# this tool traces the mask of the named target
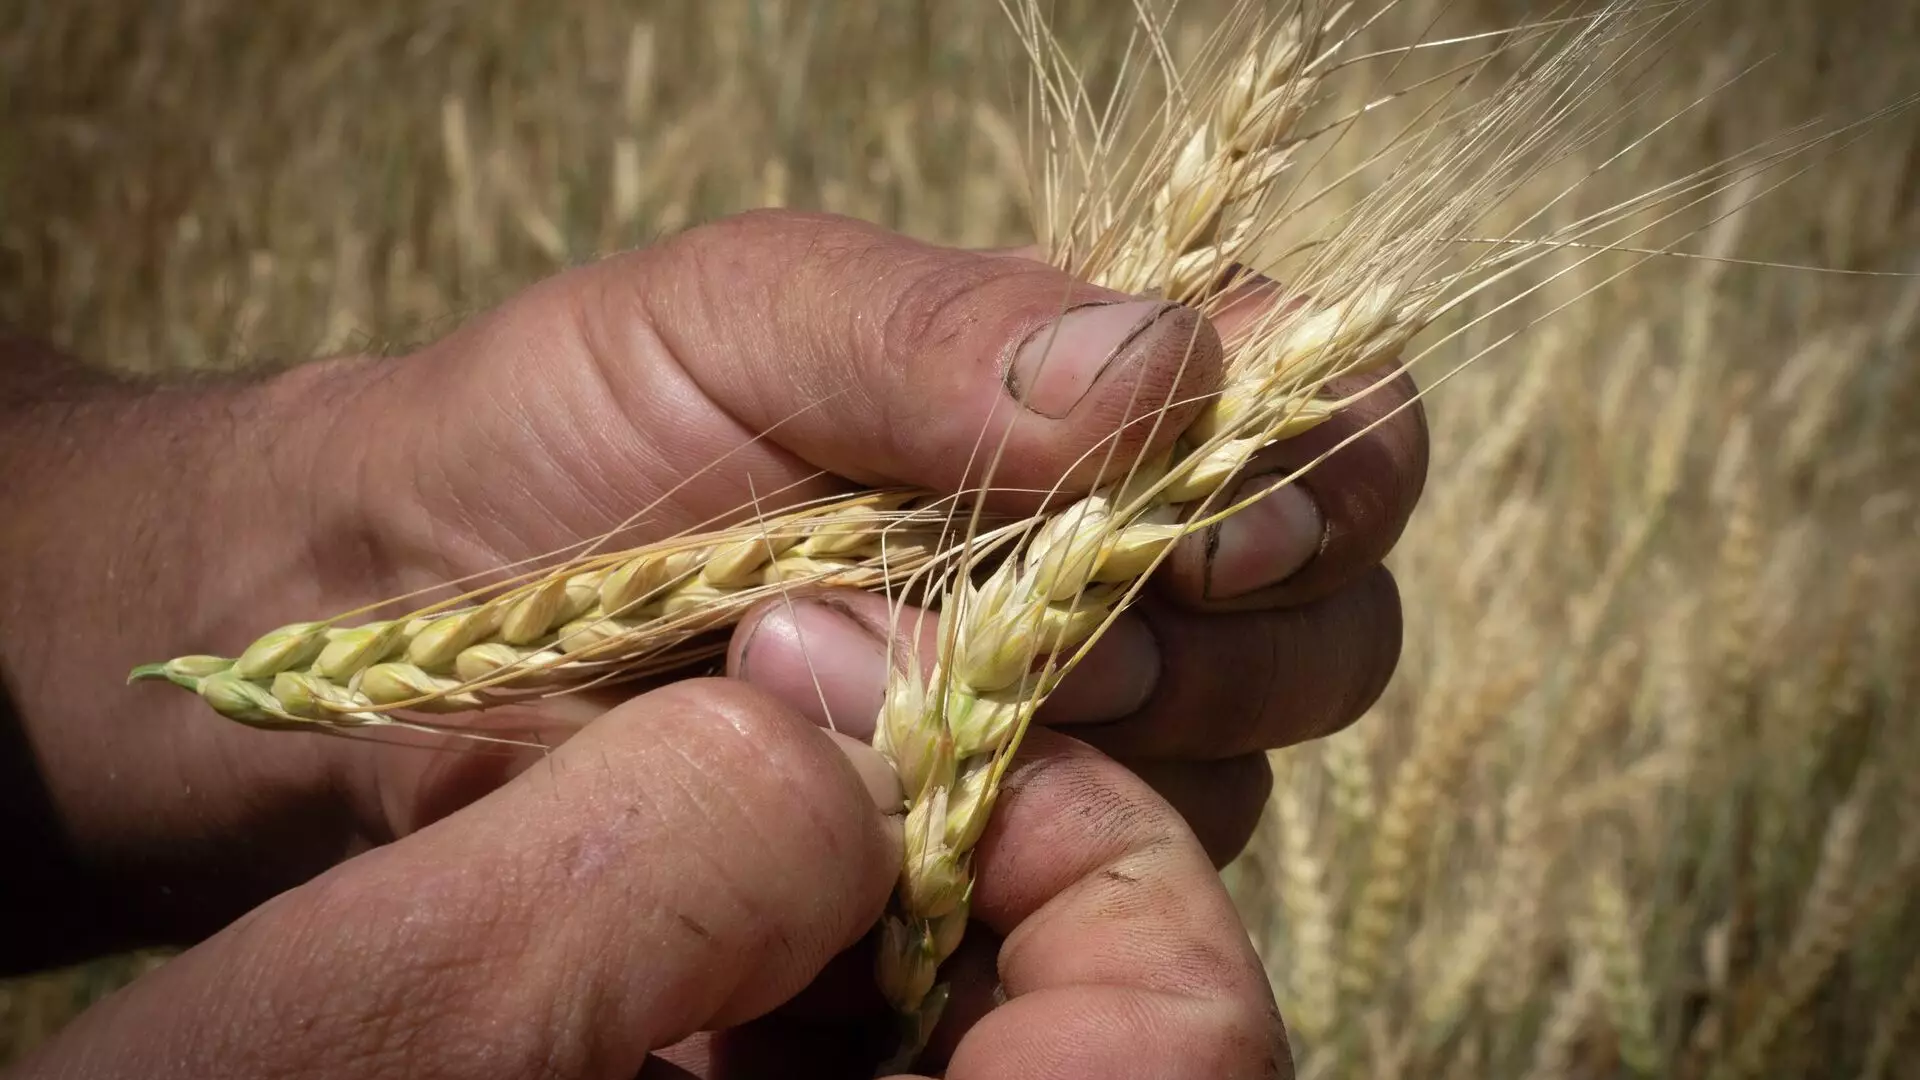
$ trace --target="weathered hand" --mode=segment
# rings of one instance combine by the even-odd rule
[[[844,953],[878,917],[899,868],[899,829],[875,805],[900,799],[890,768],[867,746],[832,739],[779,702],[734,680],[684,681],[632,700],[593,722],[550,757],[459,812],[283,894],[95,1008],[19,1067],[24,1075],[168,1078],[271,1077],[554,1077],[865,1078],[886,1048],[872,998],[815,977],[837,957],[844,986],[871,977]],[[1258,963],[1205,855],[1168,806],[1108,758],[1043,732],[1008,781],[998,820],[981,846],[976,915],[990,932],[959,956],[948,1075],[953,1080],[1102,1080],[1133,1076],[1172,1080],[1284,1075],[1285,1041]],[[987,1015],[996,981],[1007,1001]]]
[[[741,711],[789,716],[734,684],[689,683],[621,707],[586,726],[553,760],[426,752],[345,740],[302,739],[219,722],[201,704],[168,690],[123,690],[109,681],[134,663],[188,652],[234,652],[267,625],[348,609],[551,550],[621,523],[641,507],[636,541],[698,525],[759,497],[765,505],[881,482],[950,491],[979,482],[975,447],[1005,445],[992,479],[1003,506],[1070,475],[1088,484],[1083,456],[1119,431],[1119,447],[1095,459],[1129,461],[1149,440],[1164,446],[1217,381],[1220,347],[1214,331],[1185,310],[1097,290],[1017,255],[937,249],[842,219],[764,212],[694,230],[663,245],[572,271],[401,360],[354,358],[301,368],[260,385],[193,389],[25,408],[9,442],[8,499],[64,526],[0,528],[0,552],[33,572],[8,580],[0,645],[65,858],[98,894],[73,921],[102,915],[151,917],[145,936],[208,933],[278,890],[321,876],[248,916],[172,967],[170,980],[240,961],[235,939],[279,918],[316,919],[303,939],[325,950],[352,946],[326,920],[347,913],[336,896],[453,892],[519,866],[512,850],[464,871],[503,813],[525,831],[526,859],[573,848],[608,825],[567,810],[599,784],[630,790],[682,725]],[[1243,845],[1269,782],[1261,752],[1350,723],[1388,677],[1399,647],[1397,600],[1379,562],[1409,515],[1424,469],[1424,432],[1416,409],[1397,417],[1332,458],[1290,491],[1183,545],[1160,578],[1044,709],[1043,720],[1122,757],[1189,821],[1217,862]],[[1031,996],[996,1013],[962,1044],[957,1069],[1021,1043],[1001,1016],[1040,1018],[1055,1003],[1097,1030],[1158,975],[1128,962],[1192,940],[1220,968],[1171,974],[1209,1004],[1182,1037],[1226,1023],[1237,1052],[1272,1059],[1269,1000],[1200,849],[1153,795],[1085,749],[1039,731],[1035,756],[1057,764],[1070,786],[1045,797],[1055,765],[1035,766],[998,812],[982,856],[978,916],[994,933],[1022,928],[999,959],[1009,993]],[[848,592],[770,605],[741,625],[731,670],[819,722],[869,729],[878,694],[879,600]],[[1304,439],[1263,456],[1253,473],[1289,468],[1406,397],[1403,384]],[[821,964],[878,912],[888,879],[816,915],[833,929],[795,970]],[[521,968],[510,940],[496,953],[458,907],[420,932],[481,950],[470,960],[495,983]],[[1022,969],[1021,941],[1106,941],[1090,953],[1104,967],[1043,993],[1058,958]],[[1103,889],[1144,882],[1138,920],[1041,917]],[[1062,1070],[1101,1048],[1063,1015],[1032,1029]],[[808,754],[731,781],[789,788],[728,795],[744,799],[831,799],[781,779]],[[552,945],[538,873],[519,901],[541,949]],[[709,1013],[643,1029],[657,1041],[755,1011]],[[379,1026],[398,1000],[342,998],[345,1016]],[[1098,814],[1055,819],[1022,809],[1100,796]],[[736,724],[775,753],[791,735],[773,721]],[[596,996],[606,985],[584,976],[570,1005],[618,1010]],[[759,1038],[747,1030],[714,1042],[728,1054],[749,1055]],[[116,1008],[166,1010],[148,983]],[[1037,376],[1022,345],[1050,336],[1053,348]],[[609,779],[582,781],[581,754],[599,753]],[[21,613],[66,613],[50,634]],[[633,845],[674,839],[635,822]],[[1126,424],[1176,401],[1163,424]]]
[[[373,417],[336,426],[357,447],[367,513],[355,527],[397,591],[517,560],[616,526],[643,505],[657,535],[695,526],[756,499],[775,506],[863,483],[913,484],[948,492],[982,482],[983,460],[1003,444],[990,479],[1004,505],[1106,461],[1124,464],[1148,444],[1168,444],[1218,379],[1219,339],[1187,310],[1102,292],[1021,256],[936,249],[845,219],[768,212],[740,217],[546,283],[391,371],[355,406]],[[1399,654],[1399,601],[1381,560],[1401,533],[1425,476],[1426,431],[1418,408],[1405,410],[1285,489],[1176,551],[1153,597],[1121,621],[1043,711],[1043,718],[1121,757],[1174,801],[1222,860],[1243,845],[1267,790],[1265,751],[1333,731],[1357,718],[1382,690]],[[852,695],[820,670],[882,663],[883,601],[851,591],[796,603],[773,602],[742,625],[731,671],[803,702],[816,720],[869,736],[878,694]],[[1406,401],[1412,386],[1400,379],[1323,428],[1260,456],[1246,483],[1269,483]],[[445,805],[383,770],[383,803],[397,832],[409,827],[408,805]],[[1222,319],[1231,336],[1272,293],[1255,286]],[[1036,383],[1024,367],[1040,341],[1052,345]],[[1125,422],[1179,402],[1159,426]]]

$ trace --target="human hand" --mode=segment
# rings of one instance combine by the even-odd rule
[[[508,759],[260,733],[213,721],[196,701],[156,689],[138,699],[154,715],[121,719],[132,697],[99,677],[160,655],[234,651],[267,625],[349,609],[517,561],[604,531],[649,507],[641,540],[690,528],[773,491],[791,502],[862,484],[897,482],[949,492],[968,485],[975,445],[1006,445],[993,481],[1006,490],[1048,488],[1118,430],[1117,462],[1173,437],[1218,379],[1218,340],[1190,314],[1095,289],[1025,257],[933,248],[845,219],[766,211],[726,220],[546,281],[405,359],[354,358],[302,367],[261,385],[137,400],[109,415],[111,455],[81,459],[81,470],[19,468],[16,477],[44,477],[43,520],[79,521],[113,504],[122,520],[1,542],[20,574],[11,609],[73,613],[53,634],[28,633],[25,618],[0,625],[35,749],[65,831],[115,895],[170,912],[171,926],[201,933],[351,853],[407,834],[501,784],[517,765]],[[1328,732],[1356,718],[1382,688],[1398,654],[1398,600],[1378,562],[1400,533],[1425,474],[1425,431],[1417,409],[1400,413],[1284,491],[1179,547],[1149,598],[1115,624],[1040,717],[1120,757],[1167,795],[1221,860],[1243,844],[1269,784],[1262,751]],[[835,671],[874,663],[875,599],[841,595],[758,612],[744,623],[731,655],[734,673],[799,700],[825,720],[814,672],[837,721],[858,732],[874,711]],[[1296,466],[1408,398],[1404,381],[1385,385],[1342,418],[1261,456],[1251,476]],[[1038,381],[1024,387],[1020,347],[1068,307],[1069,313]],[[155,454],[169,455],[171,490],[157,490]],[[1125,423],[1175,401],[1162,425]],[[150,545],[142,559],[127,556],[128,534]]]
[[[821,731],[782,703],[733,679],[674,683],[611,710],[535,766],[459,812],[283,894],[99,1005],[21,1064],[21,1075],[168,1078],[269,1077],[543,1077],[864,1078],[886,1051],[866,970],[848,950],[881,913],[901,862],[899,823],[882,812],[902,797],[889,766],[866,745]],[[1258,962],[1204,853],[1167,804],[1106,757],[1043,731],[1008,778],[995,820],[979,849],[975,915],[999,947],[977,940],[954,959],[955,997],[939,1050],[951,1080],[1265,1077],[1286,1075],[1287,1046]],[[835,987],[865,985],[867,998]]]
[[[545,284],[426,351],[385,383],[364,430],[396,430],[440,407],[420,445],[397,455],[372,442],[368,474],[427,478],[416,518],[389,517],[388,540],[404,545],[404,525],[434,530],[388,558],[400,589],[484,570],[618,525],[639,505],[660,534],[693,527],[755,500],[768,508],[866,484],[904,484],[951,492],[981,483],[982,447],[998,447],[990,501],[1005,506],[1074,472],[1087,484],[1087,457],[1123,463],[1173,439],[1218,380],[1218,340],[1187,311],[1093,289],[1026,257],[935,249],[847,220],[771,212],[737,218]],[[1175,803],[1222,863],[1244,845],[1270,782],[1263,751],[1332,731],[1356,718],[1379,693],[1398,658],[1398,599],[1380,561],[1403,527],[1425,475],[1425,431],[1418,409],[1402,412],[1291,487],[1177,550],[1154,596],[1118,622],[1040,717],[1120,757]],[[797,700],[815,720],[867,738],[879,698],[847,689],[849,664],[869,687],[884,658],[884,600],[852,591],[771,603],[746,619],[730,653],[730,672]],[[1412,387],[1400,379],[1323,428],[1263,453],[1246,474],[1267,484],[1406,402]],[[390,826],[396,804],[423,818],[461,799],[458,765],[420,777],[409,760],[378,759]],[[1246,286],[1219,326],[1230,335],[1276,295],[1273,286]],[[1022,342],[1052,341],[1039,383],[1022,370]],[[1127,423],[1176,402],[1158,427]],[[1057,337],[1045,328],[1071,308]],[[724,454],[725,469],[700,472]]]
[[[215,568],[136,596],[111,594],[126,631],[89,655],[102,668],[185,651],[230,651],[271,621],[348,608],[527,557],[619,524],[638,505],[658,534],[676,532],[770,491],[795,501],[860,483],[897,482],[954,491],[976,441],[1008,443],[997,485],[1043,489],[1119,428],[1126,462],[1149,429],[1124,422],[1166,400],[1194,403],[1214,385],[1219,347],[1187,312],[1114,305],[1076,310],[1055,344],[1043,385],[1021,387],[1038,410],[1012,407],[1002,361],[1019,381],[1018,345],[1071,304],[1111,297],[1019,256],[946,252],[838,219],[767,213],[730,221],[549,281],[403,361],[356,359],[312,366],[219,400],[243,447],[270,444],[251,487],[245,462],[208,457],[218,496],[197,506],[216,527],[183,530],[177,544]],[[1219,862],[1243,844],[1269,782],[1259,750],[1316,735],[1353,719],[1381,689],[1398,649],[1397,604],[1378,560],[1403,525],[1424,468],[1424,434],[1411,411],[1340,452],[1309,478],[1316,509],[1303,517],[1271,498],[1175,555],[1156,594],[1122,620],[1059,692],[1041,717],[1122,755],[1181,811]],[[172,896],[176,926],[206,928],[358,851],[417,833],[505,784],[525,761],[269,735],[209,721],[189,699],[155,699],[163,713],[83,744],[37,729],[57,803],[94,864],[139,900]],[[871,719],[872,598],[844,594],[761,611],[745,622],[730,654],[734,673],[852,729]],[[1254,471],[1290,467],[1372,415],[1361,411],[1264,457]],[[794,675],[808,665],[825,675],[820,688],[794,695]],[[56,715],[48,693],[27,693],[27,717]],[[1406,399],[1397,383],[1362,406],[1379,412]],[[1194,408],[1180,403],[1157,432],[1170,439]],[[730,450],[729,470],[680,483]],[[111,799],[90,781],[104,769],[120,774]],[[1100,376],[1089,370],[1123,339],[1132,341]],[[1223,660],[1264,679],[1217,678]],[[116,492],[112,475],[80,493]]]

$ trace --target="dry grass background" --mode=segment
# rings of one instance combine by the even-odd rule
[[[1396,1077],[1920,1076],[1920,780],[1920,662],[1920,283],[1661,258],[1467,372],[1432,399],[1436,472],[1395,565],[1410,613],[1405,665],[1377,710],[1347,734],[1276,757],[1281,782],[1257,845],[1229,874],[1299,1039],[1303,1075]],[[0,318],[118,367],[161,372],[236,368],[350,349],[401,349],[557,267],[728,211],[774,202],[858,214],[935,240],[980,245],[1026,239],[1014,93],[1024,77],[997,8],[970,0],[830,4],[783,0],[538,3],[187,0],[165,5],[66,0],[0,8]],[[1587,182],[1567,213],[1600,207],[1821,114],[1852,118],[1919,89],[1920,12],[1910,4],[1770,0],[1721,4],[1677,44],[1657,91],[1626,108],[1617,135],[1546,179],[1570,184],[1616,148],[1765,55],[1767,65],[1674,122],[1628,169]],[[1920,124],[1909,114],[1690,242],[1692,250],[1854,269],[1920,271]],[[118,972],[102,968],[0,988],[0,1054],[37,1040]],[[1378,30],[1382,41],[1509,23],[1546,7],[1505,0],[1401,0]],[[1085,56],[1117,55],[1125,5],[1060,0],[1061,35]],[[1628,262],[1610,255],[1551,287],[1551,304]],[[1200,31],[1218,0],[1187,0],[1183,22]],[[1498,319],[1458,348],[1493,340]]]

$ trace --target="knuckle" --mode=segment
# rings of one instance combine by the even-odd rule
[[[883,353],[890,358],[907,358],[954,347],[986,319],[1007,319],[1006,328],[1010,336],[1020,316],[995,303],[990,289],[1007,281],[1033,280],[1039,275],[1010,261],[956,252],[936,254],[935,249],[924,249],[901,269],[901,284],[881,325]]]

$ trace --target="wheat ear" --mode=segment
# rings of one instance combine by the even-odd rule
[[[235,657],[191,656],[137,668],[132,678],[163,678],[198,693],[212,708],[232,720],[261,728],[340,730],[378,726],[426,727],[391,715],[398,709],[444,714],[482,708],[561,687],[578,688],[677,668],[717,647],[696,644],[701,634],[730,625],[756,602],[798,586],[870,588],[927,563],[936,544],[932,530],[944,519],[906,508],[918,496],[910,492],[868,492],[744,525],[653,545],[570,560],[563,568],[493,590],[483,601],[348,626],[337,621],[292,623],[263,635]]]
[[[877,973],[882,990],[904,1021],[903,1062],[922,1046],[945,1002],[937,970],[962,939],[972,884],[971,855],[987,824],[1003,775],[1034,712],[1175,542],[1192,530],[1232,477],[1262,448],[1310,429],[1332,415],[1334,406],[1311,395],[1329,379],[1390,357],[1410,332],[1411,312],[1389,287],[1377,287],[1276,320],[1229,361],[1224,389],[1167,455],[1134,463],[1127,475],[1068,505],[1017,539],[979,583],[958,572],[941,610],[936,657],[927,675],[916,657],[895,667],[874,743],[896,767],[908,792],[907,855],[893,910],[884,919]],[[1314,84],[1302,71],[1310,40],[1303,19],[1278,22],[1231,68],[1162,171],[1143,222],[1116,247],[1112,265],[1085,275],[1112,286],[1207,303],[1206,287],[1243,251],[1255,217],[1248,207],[1284,169],[1294,144],[1288,138]]]

